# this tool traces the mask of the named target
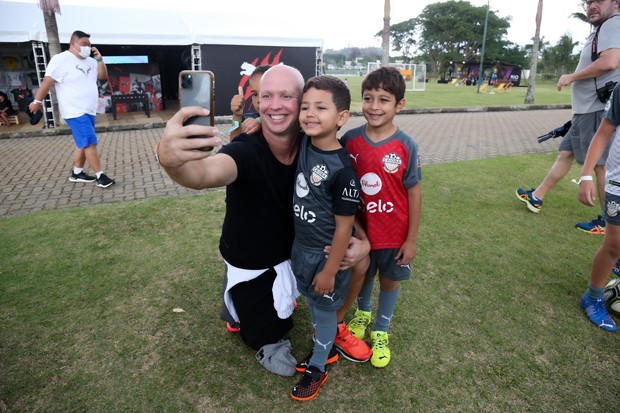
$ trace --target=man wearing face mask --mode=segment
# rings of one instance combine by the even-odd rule
[[[108,75],[106,66],[98,49],[91,46],[89,34],[81,31],[75,31],[71,36],[69,49],[52,57],[47,67],[44,79],[32,102],[29,106],[30,112],[35,113],[42,109],[42,101],[49,91],[51,86],[55,84],[60,113],[72,131],[76,146],[73,156],[74,164],[69,181],[74,182],[95,182],[98,187],[106,188],[110,186],[116,182],[103,173],[99,155],[97,151],[97,137],[95,131],[96,111],[98,100],[97,80],[107,79]],[[95,176],[88,175],[83,171],[87,160]]]

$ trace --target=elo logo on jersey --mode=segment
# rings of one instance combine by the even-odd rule
[[[400,157],[394,153],[390,153],[390,154],[385,155],[382,160],[384,166],[384,170],[389,173],[393,173],[397,172],[399,167],[402,163],[402,161]]]
[[[322,181],[326,180],[329,174],[329,172],[326,165],[324,164],[320,164],[322,165],[316,165],[312,168],[312,172],[310,178],[311,183],[316,186],[320,185]]]
[[[394,203],[387,201],[387,202],[380,199],[378,202],[368,202],[366,206],[366,211],[369,213],[390,213],[394,211]]]
[[[316,215],[314,212],[307,210],[304,206],[300,206],[296,203],[294,206],[294,215],[299,218],[303,221],[305,221],[309,223],[314,223],[316,220]]]
[[[309,187],[303,173],[299,173],[296,179],[296,184],[295,186],[296,194],[299,198],[303,198],[308,195],[309,191]]]

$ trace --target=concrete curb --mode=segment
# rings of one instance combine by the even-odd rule
[[[537,110],[569,109],[571,109],[571,104],[558,104],[554,105],[523,105],[501,106],[488,106],[482,107],[478,106],[470,107],[460,107],[438,108],[430,108],[410,109],[401,111],[400,114],[420,114],[443,113],[463,113],[496,112],[514,111]],[[360,117],[363,114],[359,113]]]
[[[539,110],[570,109],[572,105],[566,104],[558,104],[556,105],[519,105],[507,106],[463,107],[431,108],[408,109],[401,111],[400,114],[434,114],[457,113],[472,113],[495,112],[516,111]],[[12,132],[0,132],[0,139],[7,139],[69,135],[71,132],[68,126],[64,125],[54,129],[42,129],[34,131]],[[96,133],[162,128],[166,127],[166,122],[161,121],[150,122],[133,124],[96,126]],[[215,118],[215,124],[230,124],[232,116],[221,116]],[[351,116],[363,116],[362,112],[351,112]]]

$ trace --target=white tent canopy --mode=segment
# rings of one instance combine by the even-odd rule
[[[262,25],[258,31],[251,18],[241,18],[238,10],[227,12],[184,11],[170,10],[117,9],[104,7],[82,6],[63,6],[61,1],[61,14],[56,16],[61,43],[68,43],[72,32],[76,30],[81,30],[91,34],[92,44],[123,45],[184,45],[197,44],[263,46],[322,47],[323,39],[292,37],[288,34],[299,33],[299,27],[288,26],[281,24]],[[42,11],[38,6],[38,2],[24,3],[0,0],[0,43],[20,43],[34,41],[48,42]],[[174,7],[173,0],[170,7]]]

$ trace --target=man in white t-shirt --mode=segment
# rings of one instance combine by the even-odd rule
[[[55,84],[60,113],[71,129],[76,145],[74,152],[74,166],[69,181],[74,182],[95,182],[98,187],[106,188],[110,186],[116,182],[103,173],[99,155],[97,151],[97,138],[95,130],[96,112],[98,97],[97,80],[107,79],[107,68],[98,49],[91,46],[89,34],[81,31],[75,31],[71,36],[69,49],[52,57],[46,69],[45,77],[33,101],[29,106],[30,112],[35,113],[42,109],[42,100],[48,93],[52,85]],[[84,171],[84,165],[87,160],[95,176],[88,175]]]

